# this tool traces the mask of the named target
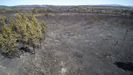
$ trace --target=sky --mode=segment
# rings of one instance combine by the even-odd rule
[[[19,5],[107,5],[110,4],[108,5],[113,4],[120,5],[129,6],[133,6],[133,0],[0,0],[0,5],[12,6]]]

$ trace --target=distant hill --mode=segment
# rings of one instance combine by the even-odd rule
[[[50,5],[26,5],[10,6],[2,6],[1,4],[0,9],[0,13],[9,13],[24,12],[29,12],[40,13],[51,12],[56,13],[60,13],[64,12],[67,13],[65,12],[80,13],[90,13],[105,14],[113,14],[118,15],[116,14],[129,15],[133,15],[133,6],[125,6],[113,4],[111,5],[87,5],[71,6],[66,6]]]
[[[8,8],[8,6],[0,5],[0,9],[7,8]]]
[[[4,9],[9,8],[13,8],[26,9],[40,8],[64,8],[77,7],[86,7],[84,8],[88,7],[92,7],[105,8],[115,8],[113,7],[118,8],[133,8],[133,6],[125,6],[114,4],[110,5],[81,5],[77,6],[79,5],[75,6],[65,6],[51,5],[22,5],[12,6],[8,6],[0,5],[0,9],[6,8]]]

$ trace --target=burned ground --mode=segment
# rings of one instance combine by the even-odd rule
[[[17,75],[133,75],[132,71],[125,70],[119,67],[115,64],[113,63],[118,62],[128,62],[133,63],[133,24],[132,17],[121,16],[101,15],[86,14],[88,13],[84,14],[80,14],[64,15],[66,14],[61,15],[45,16],[38,17],[39,20],[45,20],[47,24],[47,28],[46,39],[45,39],[41,49],[36,49],[36,51],[35,55],[31,55],[27,53],[23,55],[19,58],[10,59],[4,58],[2,55],[0,58],[0,64],[1,62],[0,71],[1,75],[4,75],[5,71],[7,74],[7,71],[13,73]]]

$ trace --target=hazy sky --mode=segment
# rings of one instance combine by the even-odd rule
[[[40,5],[44,4],[51,5],[95,5],[99,4],[97,5],[104,4],[111,4],[126,5],[133,6],[133,0],[0,0],[0,5],[5,5],[9,6],[18,5],[30,5],[35,4]]]

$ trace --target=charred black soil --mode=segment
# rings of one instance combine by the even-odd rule
[[[0,59],[0,71],[1,75],[4,75],[6,71],[15,73],[17,75],[133,75],[132,71],[126,71],[118,66],[118,64],[113,64],[116,62],[129,62],[133,63],[133,22],[132,17],[104,15],[82,14],[79,14],[81,13],[75,15],[71,14],[67,15],[63,14],[64,15],[53,15],[45,17],[46,16],[39,16],[38,19],[46,21],[47,25],[47,28],[46,39],[45,39],[41,49],[36,49],[36,51],[35,55],[31,55],[27,53],[23,55],[19,58],[12,59],[8,59],[1,56]]]

